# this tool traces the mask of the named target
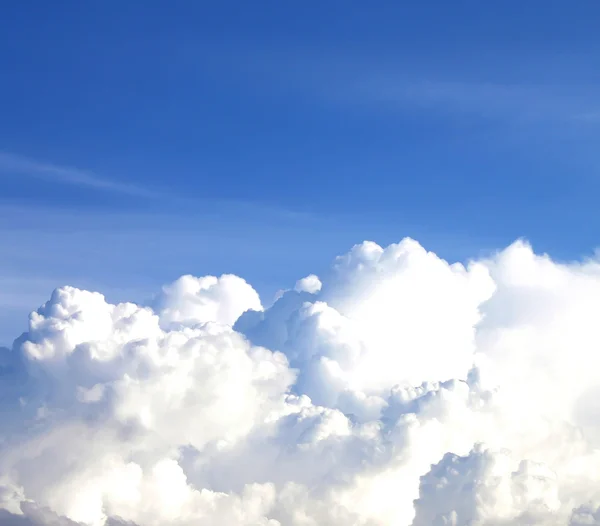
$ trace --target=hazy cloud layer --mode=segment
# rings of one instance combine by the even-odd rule
[[[600,380],[597,373],[600,360],[600,261],[558,264],[520,241],[490,257],[465,266],[444,261],[411,239],[384,248],[367,241],[336,259],[327,275],[302,277],[266,311],[252,285],[233,275],[181,278],[163,288],[149,305],[109,304],[101,294],[63,286],[30,317],[28,331],[15,341],[12,349],[0,349],[0,393],[3,424],[0,430],[0,524],[30,526],[104,525],[391,526],[538,526],[600,524]]]

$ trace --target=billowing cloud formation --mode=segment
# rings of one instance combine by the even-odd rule
[[[245,310],[262,310],[260,299],[256,291],[244,280],[234,275],[226,274],[218,278],[214,276],[207,276],[199,278],[188,275],[182,276],[173,283],[164,287],[161,293],[157,298],[154,306],[160,316],[161,326],[171,326],[175,324],[192,325],[196,323],[216,322],[221,324],[232,325]]]
[[[0,429],[0,524],[30,526],[202,525],[281,526],[517,526],[581,526],[600,522],[600,261],[558,264],[520,241],[487,259],[451,265],[409,239],[385,248],[367,241],[336,260],[327,276],[302,278],[264,312],[258,294],[238,276],[184,277],[165,287],[150,305],[109,304],[101,294],[63,287],[30,317],[29,330],[0,353],[2,425]]]

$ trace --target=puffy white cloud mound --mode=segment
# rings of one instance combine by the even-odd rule
[[[413,526],[424,526],[452,524],[456,526],[512,524],[561,524],[556,512],[560,509],[555,473],[546,466],[529,461],[514,462],[507,453],[484,451],[478,446],[468,456],[462,457],[449,453],[422,478],[419,498],[416,502],[416,515]]]
[[[164,288],[149,305],[109,304],[100,293],[61,287],[30,318],[29,329],[9,349],[0,349],[0,524],[25,526],[210,525],[285,526],[517,526],[576,526],[600,524],[600,261],[564,264],[534,253],[530,246],[520,241],[486,259],[450,264],[410,239],[384,248],[367,241],[336,260],[327,275],[302,278],[265,311],[254,288],[237,276],[183,277]]]
[[[311,274],[302,279],[297,281],[295,286],[295,290],[299,292],[307,292],[313,294],[317,293],[322,289],[322,284],[319,278],[315,275]]]
[[[190,275],[184,275],[171,284],[164,286],[160,295],[156,298],[155,307],[160,316],[161,324],[166,327],[178,324],[189,326],[200,323],[215,322],[228,325],[232,325],[242,313],[248,310],[263,310],[258,293],[244,280],[236,275],[225,274],[218,278],[214,276],[206,276],[198,278]]]
[[[479,305],[492,295],[495,286],[486,266],[474,262],[467,268],[459,264],[451,265],[421,247],[416,241],[405,239],[400,243],[383,249],[371,241],[355,246],[348,254],[337,259],[331,272],[316,299],[289,292],[261,317],[249,314],[257,323],[253,325],[242,318],[237,326],[259,344],[284,352],[305,375],[301,377],[302,387],[316,402],[336,405],[381,407],[385,396],[395,384],[418,385],[423,382],[466,377],[473,363],[475,326],[480,318]],[[290,316],[288,305],[294,310]]]

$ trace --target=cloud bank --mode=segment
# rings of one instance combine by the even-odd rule
[[[518,242],[488,258],[462,264],[446,262],[411,239],[384,248],[366,241],[335,260],[327,275],[302,277],[265,310],[253,287],[238,276],[183,277],[164,287],[148,305],[109,304],[101,294],[68,287],[56,289],[48,301],[30,316],[28,331],[15,341],[12,349],[0,349],[0,524],[28,526],[206,525],[277,526],[431,526],[600,525],[600,260],[563,264],[537,254],[525,242]]]

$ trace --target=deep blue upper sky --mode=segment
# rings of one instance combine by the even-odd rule
[[[249,279],[268,301],[276,289],[293,285],[293,280],[326,267],[333,256],[366,237],[385,244],[410,235],[447,258],[463,259],[523,237],[561,259],[591,255],[598,243],[600,95],[600,1],[390,2],[198,2],[86,2],[65,0],[58,2],[9,2],[0,9],[0,239],[0,344],[19,334],[25,313],[47,297],[52,287],[65,283],[102,289],[112,298],[141,300],[161,284],[185,272],[197,274],[235,272]]]

